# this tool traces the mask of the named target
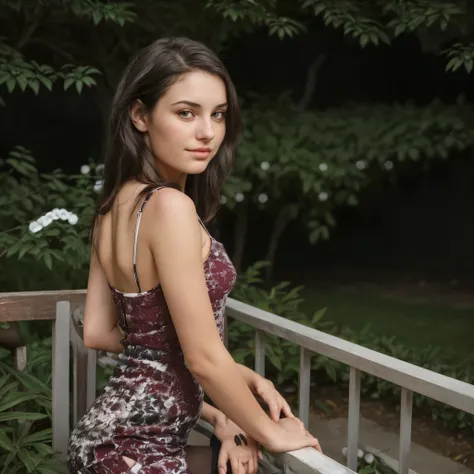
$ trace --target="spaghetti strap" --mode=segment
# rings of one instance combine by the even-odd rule
[[[199,216],[198,214],[197,217],[201,225],[204,229],[207,234],[210,238],[211,240],[212,238],[212,237],[207,228]]]
[[[142,291],[139,281],[137,270],[137,254],[138,234],[142,216],[144,208],[146,204],[154,193],[159,190],[167,186],[160,186],[153,189],[147,194],[142,203],[138,211],[137,219],[134,237],[133,254],[133,273],[135,282],[139,293],[143,292]],[[207,228],[204,224],[198,214],[197,217],[201,225],[204,229],[208,236],[212,239],[212,237]]]
[[[133,255],[133,269],[134,279],[138,289],[138,292],[141,293],[142,292],[138,277],[137,268],[137,264],[136,260],[137,256],[137,251],[138,235],[141,219],[143,212],[144,208],[146,204],[154,193],[155,192],[167,186],[160,186],[153,189],[147,194],[142,203],[138,211],[135,232],[134,236]]]

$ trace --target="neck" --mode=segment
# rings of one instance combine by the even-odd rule
[[[159,171],[164,181],[177,184],[179,186],[180,190],[184,192],[186,182],[187,174],[179,172],[174,169],[165,166],[161,165],[157,165]]]

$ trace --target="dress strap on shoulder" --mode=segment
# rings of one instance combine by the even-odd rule
[[[141,219],[143,212],[144,208],[146,204],[154,193],[155,192],[167,186],[159,186],[148,192],[140,206],[139,211],[138,209],[137,219],[134,237],[133,256],[133,271],[135,282],[137,286],[138,292],[142,292],[138,277],[137,268],[137,261],[136,263],[137,255],[137,251],[138,235]]]
[[[199,216],[198,214],[197,217],[201,225],[204,229],[208,236],[212,239],[212,237],[207,228]]]

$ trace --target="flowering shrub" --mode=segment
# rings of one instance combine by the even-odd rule
[[[388,466],[380,457],[376,456],[369,452],[365,452],[359,448],[357,453],[358,461],[357,470],[358,474],[397,474],[395,470]],[[346,446],[342,450],[343,457],[347,457],[348,450]]]
[[[88,230],[95,209],[96,191],[100,183],[100,172],[92,162],[81,168],[82,173],[68,176],[59,170],[48,173],[40,173],[36,166],[35,160],[27,150],[21,147],[15,147],[5,160],[0,160],[0,188],[2,192],[0,196],[0,252],[1,258],[14,257],[19,271],[28,273],[27,266],[33,262],[39,262],[52,270],[53,262],[62,263],[71,271],[85,270],[88,266],[89,258]],[[25,259],[25,267],[18,264]],[[52,210],[44,212],[54,206]]]
[[[273,220],[273,228],[269,236],[267,254],[261,258],[270,262],[274,261],[279,239],[288,225],[298,218],[307,228],[309,240],[313,243],[329,238],[331,229],[336,225],[334,211],[342,206],[357,206],[362,189],[375,182],[395,180],[395,173],[403,173],[407,168],[407,162],[421,162],[426,169],[432,159],[443,159],[474,144],[474,113],[471,107],[463,104],[444,104],[437,101],[423,107],[416,107],[410,104],[393,106],[351,105],[323,110],[299,110],[292,101],[283,96],[277,101],[270,102],[262,98],[254,98],[252,107],[244,108],[244,138],[238,152],[233,175],[224,187],[223,204],[240,218],[235,220],[235,242],[245,240],[245,234],[238,226],[245,227],[248,223],[247,215],[253,211],[262,211]]]

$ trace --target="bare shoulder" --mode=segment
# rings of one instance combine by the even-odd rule
[[[186,214],[191,213],[195,214],[196,211],[194,203],[191,198],[184,193],[174,188],[166,187],[168,188],[162,188],[154,192],[150,199],[149,205],[153,210],[154,213],[165,217],[169,215],[185,213]]]
[[[182,192],[172,188],[163,188],[153,193],[145,209],[149,207],[148,211],[150,218],[145,219],[147,227],[153,234],[155,239],[158,231],[160,235],[179,232],[194,232],[197,228],[199,231],[199,224],[197,218],[196,209],[193,200]]]

